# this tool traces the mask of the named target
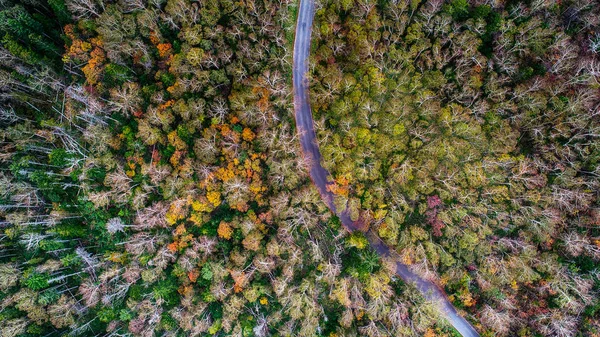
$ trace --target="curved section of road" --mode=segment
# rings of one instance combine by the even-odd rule
[[[297,22],[293,56],[293,85],[296,126],[300,138],[303,154],[310,164],[310,177],[317,188],[323,200],[331,211],[339,217],[342,224],[350,232],[361,229],[362,225],[351,220],[348,212],[336,210],[333,193],[327,189],[329,172],[321,166],[321,155],[317,144],[308,92],[308,80],[306,76],[308,69],[312,25],[314,14],[314,0],[300,0],[300,5]],[[440,312],[457,331],[464,337],[480,337],[477,332],[456,310],[439,287],[430,281],[423,279],[409,270],[407,266],[401,263],[400,256],[380,239],[377,234],[369,230],[366,235],[371,246],[380,256],[387,258],[394,262],[396,266],[396,274],[406,282],[414,284],[424,297],[428,300],[436,303]]]

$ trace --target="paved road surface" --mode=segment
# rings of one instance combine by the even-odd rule
[[[310,175],[322,198],[332,212],[339,217],[344,227],[351,232],[362,228],[358,222],[352,221],[348,213],[337,211],[333,201],[333,194],[327,190],[329,172],[321,166],[321,156],[316,138],[308,93],[308,82],[306,75],[308,70],[311,32],[314,13],[314,0],[300,0],[294,47],[293,74],[293,86],[296,124],[304,156],[310,161]],[[436,303],[442,314],[463,337],[480,337],[477,332],[464,318],[459,315],[440,288],[431,282],[423,279],[408,269],[406,265],[402,264],[400,258],[396,252],[388,247],[375,233],[369,230],[366,234],[372,248],[382,256],[390,259],[396,263],[396,274],[406,282],[414,284],[425,298]]]

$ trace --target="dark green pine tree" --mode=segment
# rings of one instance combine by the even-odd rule
[[[32,65],[49,65],[53,67],[61,67],[61,57],[63,53],[64,42],[62,38],[62,27],[69,22],[70,18],[63,0],[44,0],[40,1],[18,2],[3,2],[0,6],[0,45],[22,61]]]

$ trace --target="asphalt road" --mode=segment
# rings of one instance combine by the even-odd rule
[[[337,211],[333,201],[333,194],[327,188],[329,172],[321,166],[321,156],[316,138],[309,97],[308,80],[306,76],[309,64],[310,44],[312,26],[314,14],[314,0],[300,0],[297,22],[293,56],[293,85],[296,126],[300,138],[303,154],[310,163],[310,177],[317,188],[323,200],[332,212],[337,215],[345,228],[350,232],[361,229],[361,225],[357,222],[352,221],[348,213]],[[366,235],[372,248],[381,256],[393,260],[396,265],[396,274],[406,282],[414,284],[426,299],[436,303],[440,312],[454,328],[460,332],[463,337],[480,337],[477,332],[456,310],[439,287],[430,281],[421,278],[416,274],[410,271],[406,265],[402,264],[399,255],[389,247],[373,231],[368,231]]]

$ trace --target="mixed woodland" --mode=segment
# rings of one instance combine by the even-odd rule
[[[338,207],[348,207],[354,219],[367,221],[413,270],[443,286],[456,306],[464,309],[494,336],[596,336],[598,332],[598,263],[600,248],[598,200],[600,108],[600,6],[592,1],[442,1],[373,3],[345,1],[321,3],[313,35],[312,101],[319,127],[319,141],[325,165],[333,175]]]
[[[364,234],[347,232],[322,201],[308,174],[296,133],[292,92],[292,56],[298,1],[287,0],[0,0],[0,337],[69,336],[428,336],[459,336],[417,290],[394,275],[393,268],[368,247]],[[594,0],[451,0],[319,0],[316,5],[309,76],[311,101],[324,165],[332,174],[331,188],[339,208],[347,208],[354,220],[364,222],[401,255],[411,270],[441,286],[457,308],[483,336],[600,336],[600,212],[598,196],[600,171],[600,7]]]

